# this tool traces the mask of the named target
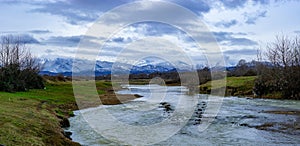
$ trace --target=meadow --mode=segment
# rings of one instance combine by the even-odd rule
[[[59,82],[47,81],[45,89],[33,89],[26,92],[18,92],[12,93],[4,92],[0,92],[0,143],[7,146],[20,145],[79,145],[73,142],[64,136],[62,127],[68,126],[68,118],[73,115],[73,111],[78,109],[77,107],[73,93],[72,83],[70,81],[64,82]],[[111,87],[111,82],[100,81],[96,83],[99,95],[103,95],[106,94],[106,90]]]

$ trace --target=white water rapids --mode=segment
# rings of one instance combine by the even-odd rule
[[[195,112],[191,118],[183,128],[169,138],[154,145],[279,145],[288,144],[295,145],[300,144],[300,116],[297,114],[281,114],[269,113],[265,111],[300,111],[300,101],[284,100],[256,99],[252,99],[233,97],[228,97],[224,98],[222,106],[217,116],[210,126],[204,132],[199,132],[197,127],[201,122],[201,115],[205,109],[206,104],[205,99],[206,95],[199,95],[199,100]],[[95,120],[102,117],[96,111],[102,108],[106,108],[115,117],[120,121],[132,125],[138,125],[143,126],[158,123],[172,116],[172,110],[175,109],[178,101],[178,96],[182,94],[183,87],[177,86],[172,86],[164,87],[157,85],[152,85],[151,92],[148,85],[131,85],[127,87],[131,90],[122,90],[117,93],[122,94],[138,94],[143,96],[143,97],[122,105],[107,105],[81,111],[86,112],[91,114]],[[76,116],[70,118],[71,127],[67,130],[72,132],[71,140],[78,142],[83,145],[119,145],[118,141],[112,140],[108,140],[93,130],[80,114],[80,111],[75,111]],[[151,95],[162,93],[162,90],[166,91],[165,98],[158,104],[150,99]],[[132,107],[143,105],[143,110],[137,111],[132,110]],[[117,132],[125,129],[112,129]],[[163,130],[159,132],[164,132]]]

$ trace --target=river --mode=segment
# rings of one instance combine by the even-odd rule
[[[285,144],[294,145],[300,144],[300,101],[286,100],[256,99],[232,97],[227,97],[223,99],[222,105],[217,115],[207,129],[199,132],[198,128],[201,123],[201,119],[207,105],[207,95],[197,95],[197,99],[198,103],[192,116],[178,131],[167,138],[153,145],[281,145]],[[96,121],[100,118],[103,118],[99,111],[105,109],[120,121],[129,125],[138,126],[142,126],[153,125],[173,116],[172,114],[177,107],[176,106],[179,100],[179,96],[182,96],[187,89],[183,87],[177,86],[141,85],[130,85],[125,89],[117,92],[120,94],[138,94],[144,96],[123,105],[100,106],[96,108],[92,108],[74,112],[76,116],[70,118],[70,127],[68,131],[72,132],[71,139],[83,145],[118,145],[120,141],[113,139],[108,140],[96,132],[86,121],[82,114],[83,113],[92,115],[88,121]],[[123,133],[125,129],[113,129],[108,127],[106,130]],[[164,96],[163,99],[158,98],[159,102],[153,100],[154,96]],[[102,122],[101,125],[108,125],[109,123]],[[134,135],[128,135],[129,140]],[[142,108],[144,109],[132,110],[135,108]]]

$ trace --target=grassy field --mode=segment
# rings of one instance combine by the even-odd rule
[[[28,92],[22,92],[12,93],[0,92],[0,144],[3,144],[7,146],[20,145],[77,145],[63,136],[63,132],[61,128],[62,121],[70,115],[73,112],[71,111],[76,109],[75,102],[73,95],[71,83],[67,81],[67,83],[46,83],[46,89],[42,90],[31,90]]]
[[[227,77],[226,82],[226,96],[253,96],[252,89],[253,89],[256,77],[257,76],[247,76],[245,77]],[[200,93],[207,94],[211,93],[211,89],[225,88],[220,84],[220,80],[213,80],[215,81],[211,81],[208,82],[204,84],[200,85]],[[212,83],[215,85],[213,88],[211,87]]]
[[[73,93],[72,82],[55,82],[47,81],[45,89],[35,90],[31,90],[27,92],[20,92],[14,93],[0,92],[0,143],[6,146],[25,145],[78,145],[65,137],[61,127],[68,124],[67,118],[73,114],[72,111],[77,110],[77,107]],[[116,104],[121,103],[115,97],[111,90],[111,82],[99,81],[96,84],[99,95],[104,104]],[[97,106],[95,105],[87,105],[87,107],[92,106]],[[130,100],[130,98],[125,98],[126,100]]]

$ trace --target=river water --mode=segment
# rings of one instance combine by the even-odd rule
[[[207,106],[207,95],[197,95],[197,103],[191,118],[185,123],[183,127],[166,139],[154,144],[155,145],[300,145],[300,101],[284,100],[256,99],[229,97],[224,98],[219,112],[207,129],[199,132],[198,128],[201,123],[202,118],[204,118],[203,114]],[[138,94],[143,96],[143,97],[122,105],[101,106],[96,108],[92,108],[74,112],[76,116],[70,118],[70,127],[68,131],[72,132],[71,139],[83,145],[119,145],[121,142],[115,139],[105,138],[86,121],[98,121],[98,119],[104,119],[103,115],[99,114],[101,110],[105,109],[118,120],[129,125],[138,126],[142,126],[153,125],[171,117],[176,109],[181,97],[188,98],[186,94],[187,89],[179,86],[140,85],[128,85],[127,88],[118,92],[120,94]],[[116,133],[122,133],[125,129],[109,127],[108,125],[106,131],[110,130]],[[91,115],[88,120],[83,117],[83,113],[87,115]],[[101,125],[104,126],[111,124],[102,121]],[[129,139],[135,137],[134,135],[127,135]],[[138,107],[143,109],[136,110],[132,107]],[[152,139],[148,137],[140,140]],[[156,97],[163,96],[163,99]],[[170,125],[176,125],[171,123]]]

